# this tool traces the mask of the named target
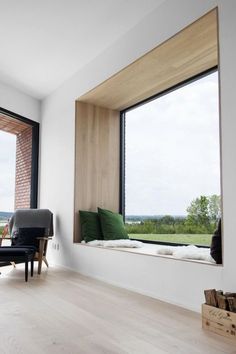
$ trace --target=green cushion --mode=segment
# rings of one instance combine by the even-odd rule
[[[79,211],[81,228],[82,239],[86,242],[103,239],[101,227],[99,217],[97,212],[81,211]]]
[[[101,224],[102,231],[104,239],[105,240],[127,239],[128,239],[128,235],[125,229],[125,228],[122,215],[115,213],[111,211],[99,208],[98,207],[98,212]]]

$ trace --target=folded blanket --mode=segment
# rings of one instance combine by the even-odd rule
[[[138,248],[143,247],[143,243],[139,241],[137,241],[126,239],[120,239],[116,240],[96,240],[90,241],[86,243],[87,245],[112,248]]]
[[[47,209],[17,209],[11,218],[9,222],[9,229],[11,236],[15,233],[14,232],[21,228],[44,228],[45,232],[44,236],[53,236],[53,214]]]

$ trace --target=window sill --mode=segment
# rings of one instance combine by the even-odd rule
[[[180,258],[170,255],[157,254],[157,245],[155,244],[146,244],[145,247],[139,248],[128,248],[114,247],[112,248],[97,246],[80,243],[77,243],[77,245],[84,247],[100,249],[105,250],[112,250],[122,252],[130,253],[144,256],[148,256],[162,258],[169,260],[174,260],[183,262],[194,263],[202,264],[211,266],[216,267],[220,267],[224,266],[222,264],[218,264],[203,260],[199,260],[186,258]]]

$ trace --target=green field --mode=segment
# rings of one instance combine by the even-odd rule
[[[212,235],[208,234],[129,234],[130,239],[131,238],[143,240],[158,241],[168,242],[177,243],[182,243],[199,245],[210,246]]]

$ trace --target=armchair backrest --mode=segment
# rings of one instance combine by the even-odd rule
[[[9,222],[9,230],[12,240],[12,246],[34,246],[38,250],[39,246],[39,242],[38,237],[42,237],[53,236],[53,215],[50,210],[46,209],[19,209],[15,211],[15,212]]]
[[[53,236],[53,215],[50,210],[46,209],[17,209],[11,218],[9,224],[9,229],[11,237],[15,237],[14,236],[15,233],[19,232],[19,229],[34,228],[40,228],[45,230],[43,232],[44,234],[40,236]]]

